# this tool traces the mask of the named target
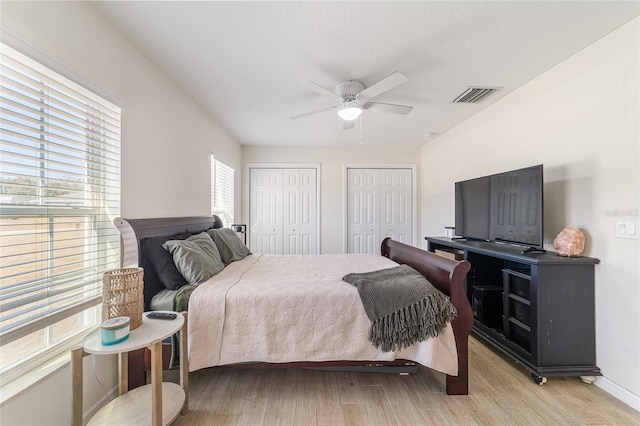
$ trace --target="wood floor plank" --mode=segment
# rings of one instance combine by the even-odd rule
[[[406,419],[403,416],[399,418],[396,416],[386,396],[384,388],[381,386],[363,386],[363,392],[367,402],[367,411],[370,418],[374,423],[371,424],[390,425],[395,425],[404,424]]]
[[[469,408],[469,396],[456,396],[452,398],[443,400],[442,408],[442,412],[447,419],[450,419],[451,425],[470,426],[478,426],[479,424],[476,420],[474,415]]]
[[[264,424],[273,425],[292,425],[295,412],[295,405],[293,402],[293,388],[288,383],[288,381],[284,380],[287,370],[281,370],[277,381],[267,381],[270,385],[267,392],[268,400],[264,420]]]
[[[368,413],[367,409],[366,404],[362,403],[342,403],[342,409],[344,424],[350,426],[368,426],[374,424],[373,419],[370,419]]]
[[[227,415],[231,416],[236,415],[240,415],[245,407],[245,399],[250,398],[254,386],[250,385],[252,381],[247,371],[241,371],[240,370],[233,372],[236,374],[230,375],[229,383],[221,398],[219,399],[217,412],[223,415]]]
[[[340,425],[344,424],[343,413],[341,404],[337,390],[337,381],[339,377],[342,377],[340,372],[326,371],[321,377],[319,385],[316,389],[317,413],[317,425]]]
[[[339,374],[340,380],[337,381],[339,401],[343,404],[364,404],[365,402],[364,396],[358,379],[358,375],[368,374],[366,373],[345,372]]]
[[[395,418],[402,418],[405,424],[421,424],[420,413],[414,403],[411,393],[409,393],[406,386],[406,382],[413,382],[412,378],[407,376],[399,376],[385,375],[382,387],[393,413]]]
[[[269,400],[267,397],[261,397],[257,398],[246,398],[243,402],[243,408],[238,420],[238,425],[259,425],[266,424],[265,421],[266,413]]]
[[[419,409],[421,421],[420,425],[427,426],[444,426],[455,425],[451,421],[441,409]]]
[[[308,386],[308,381],[299,379],[292,382],[293,390],[293,395],[294,411],[293,424],[296,424],[313,426],[318,424],[317,413],[317,409],[318,405],[316,401],[316,397],[315,388]],[[313,380],[310,376],[304,378]],[[299,376],[307,376],[303,374]]]
[[[502,411],[508,420],[508,425],[519,426],[532,426],[555,425],[559,424],[552,421],[544,420],[546,419],[534,410],[529,408],[520,409],[512,408],[507,408]]]
[[[566,417],[564,408],[556,402],[552,404],[540,397],[538,386],[532,383],[533,386],[514,386],[496,387],[495,391],[500,394],[511,403],[512,407],[506,410],[510,413],[516,412],[525,413],[533,413],[527,416],[531,418],[530,424],[548,424],[550,425],[565,424],[571,420]],[[528,424],[525,419],[524,424]]]
[[[175,426],[248,425],[254,426],[291,425],[317,426],[332,425],[456,425],[550,425],[640,425],[640,412],[636,411],[594,385],[586,385],[578,378],[549,378],[545,385],[540,386],[533,382],[523,367],[472,337],[470,341],[470,394],[466,396],[448,396],[445,392],[445,375],[422,367],[412,376],[399,376],[394,374],[323,371],[298,369],[222,370],[201,370],[190,374],[190,411],[176,419]],[[164,380],[177,381],[179,376],[168,371]]]

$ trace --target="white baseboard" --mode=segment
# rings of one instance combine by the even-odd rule
[[[109,403],[112,400],[118,397],[118,387],[116,384],[109,393],[105,395],[100,399],[92,406],[85,412],[83,414],[83,425],[86,425],[91,418],[103,407]]]
[[[595,380],[595,385],[607,392],[613,396],[636,410],[640,412],[640,396],[636,395],[631,392],[608,379],[604,377],[598,377],[596,381]]]

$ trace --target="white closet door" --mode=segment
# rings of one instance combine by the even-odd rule
[[[348,195],[348,243],[347,245],[348,253],[374,253],[379,252],[379,246],[376,250],[376,245],[379,245],[379,229],[380,225],[379,218],[379,197],[378,184],[379,174],[377,169],[353,169],[349,168],[347,173],[348,183],[347,187]]]
[[[250,169],[250,247],[253,253],[276,254],[281,254],[283,249],[283,169]]]
[[[318,254],[317,236],[318,207],[317,202],[317,170],[313,168],[305,169],[257,168],[250,168],[250,242],[249,246],[253,253],[276,254]]]
[[[283,222],[283,254],[316,254],[316,243],[317,181],[315,169],[283,169],[283,191],[284,195]]]
[[[412,171],[409,169],[380,169],[380,216],[381,225],[380,232],[381,236],[380,241],[388,236],[394,240],[408,244],[412,244],[413,240],[412,235],[413,211],[412,196]]]
[[[347,253],[364,253],[379,254],[381,241],[386,237],[409,244],[413,244],[413,177],[411,169],[380,169],[348,168],[347,173],[347,201],[348,205],[347,242]]]
[[[300,215],[299,226],[299,249],[295,254],[318,254],[317,247],[317,225],[318,221],[317,214],[318,209],[317,200],[317,174],[315,169],[300,169],[300,204],[299,211]]]

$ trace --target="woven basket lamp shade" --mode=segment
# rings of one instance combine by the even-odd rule
[[[135,267],[130,268],[121,268],[105,272],[103,276],[103,297],[102,320],[104,321],[111,318],[125,316],[130,317],[130,331],[142,325],[143,301],[143,268]]]

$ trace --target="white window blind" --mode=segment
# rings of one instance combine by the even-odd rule
[[[225,226],[228,227],[234,223],[234,169],[231,167],[215,159],[212,153],[211,158],[211,209],[212,215],[217,215],[222,219]]]
[[[96,315],[83,315],[89,307],[99,304],[101,300],[103,271],[119,267],[119,235],[112,222],[120,212],[120,108],[108,102],[5,45],[1,45],[0,70],[0,339],[3,372],[11,365],[42,351],[50,351],[50,347],[97,321]]]

